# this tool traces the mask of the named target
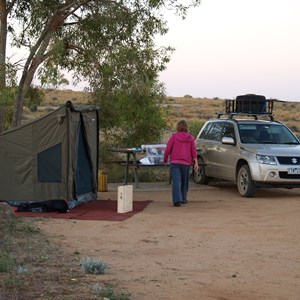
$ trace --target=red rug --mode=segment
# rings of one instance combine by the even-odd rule
[[[133,201],[133,211],[125,213],[117,213],[117,200],[95,200],[74,208],[67,213],[49,212],[15,212],[16,216],[25,217],[42,217],[49,218],[66,219],[85,220],[118,221],[123,221],[131,217],[137,213],[145,209],[153,200],[141,201]]]

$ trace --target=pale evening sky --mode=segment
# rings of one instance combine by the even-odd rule
[[[165,71],[160,74],[160,81],[165,83],[167,96],[181,97],[187,94],[197,97],[215,97],[232,99],[241,94],[252,93],[265,95],[266,97],[289,101],[300,101],[300,0],[202,0],[200,7],[190,9],[185,20],[170,13],[167,16],[169,32],[164,36],[156,39],[158,45],[173,46],[175,50]],[[84,81],[76,87],[70,85],[65,88],[82,89],[87,85]],[[15,55],[15,52],[8,49],[9,53]]]
[[[268,98],[274,98],[289,101],[300,101],[300,0],[202,0],[201,6],[190,10],[185,21],[172,15],[167,17],[169,30],[167,35],[157,40],[158,45],[170,45],[176,48],[168,65],[167,70],[161,73],[160,78],[165,84],[168,96],[181,97],[187,94],[197,97],[205,97],[234,98],[240,94],[252,93],[264,95]]]

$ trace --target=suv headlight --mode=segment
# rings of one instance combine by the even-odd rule
[[[262,164],[277,165],[276,161],[274,156],[264,155],[256,155],[257,162]]]

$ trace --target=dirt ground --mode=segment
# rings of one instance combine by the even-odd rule
[[[262,189],[257,192],[256,198],[250,199],[240,198],[235,185],[222,183],[211,186],[199,186],[191,183],[188,204],[180,207],[172,207],[170,187],[167,183],[155,183],[150,186],[141,184],[141,188],[133,191],[134,200],[154,200],[145,210],[122,222],[94,221],[80,221],[51,219],[40,221],[39,227],[46,232],[49,237],[59,243],[68,254],[78,250],[82,257],[90,257],[102,259],[109,264],[109,269],[103,278],[116,284],[123,291],[132,293],[132,300],[193,299],[244,299],[300,299],[300,190],[274,189]],[[109,184],[109,192],[99,193],[100,199],[117,199],[117,187]]]

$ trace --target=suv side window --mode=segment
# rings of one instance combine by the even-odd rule
[[[220,141],[221,137],[222,128],[224,123],[222,122],[214,122],[216,123],[212,123],[212,125],[209,131],[206,136],[206,139],[217,141]]]
[[[200,137],[198,138],[205,139],[207,138],[207,135],[213,123],[211,122],[207,124],[201,133]]]
[[[235,139],[234,127],[233,124],[229,123],[225,123],[222,131],[222,137],[230,137],[234,139]]]

